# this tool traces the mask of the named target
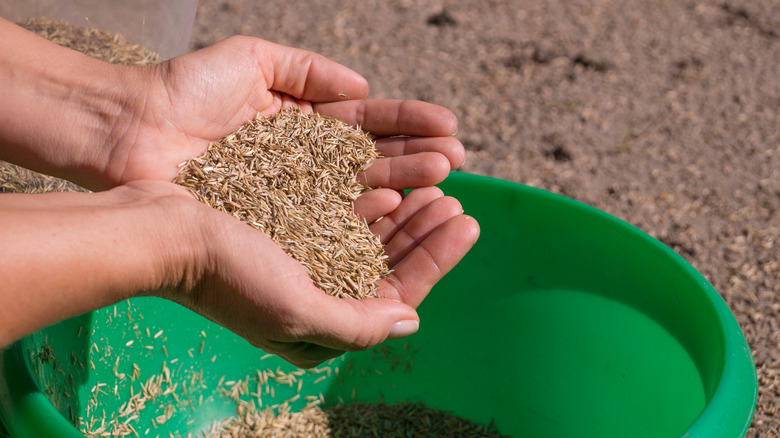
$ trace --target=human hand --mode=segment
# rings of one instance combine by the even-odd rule
[[[134,100],[127,114],[132,120],[118,124],[127,128],[109,144],[104,167],[108,186],[140,179],[173,180],[179,163],[204,152],[209,142],[226,136],[257,115],[270,115],[285,107],[298,106],[305,112],[316,111],[362,127],[377,137],[377,148],[386,158],[377,159],[359,178],[367,185],[401,189],[433,185],[442,181],[449,172],[462,164],[465,152],[460,142],[451,136],[457,129],[457,119],[448,109],[417,101],[367,100],[368,86],[364,78],[353,71],[314,53],[282,46],[251,37],[232,37],[205,49],[170,60],[141,72],[144,78],[138,87],[147,91]]]
[[[387,339],[407,336],[417,331],[419,320],[415,310],[437,282],[460,261],[478,238],[479,228],[475,220],[465,215],[457,199],[444,196],[438,188],[429,187],[415,190],[401,200],[392,189],[369,192],[373,200],[356,202],[356,208],[366,219],[385,245],[393,273],[378,283],[380,298],[357,300],[332,297],[314,286],[303,266],[287,255],[268,237],[231,217],[215,210],[204,212],[202,229],[206,232],[202,245],[208,264],[190,271],[198,272],[167,296],[233,331],[258,347],[275,354],[300,367],[312,367],[343,352],[368,349]]]

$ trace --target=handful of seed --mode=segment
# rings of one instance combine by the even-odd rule
[[[389,273],[383,246],[378,237],[371,232],[366,221],[353,211],[353,200],[370,188],[356,181],[357,174],[379,155],[370,136],[364,132],[338,120],[317,114],[304,114],[297,108],[251,121],[221,140],[211,144],[204,155],[184,162],[174,182],[186,187],[201,201],[235,217],[266,234],[307,269],[314,283],[329,294],[338,297],[366,298],[376,296],[376,281]]]

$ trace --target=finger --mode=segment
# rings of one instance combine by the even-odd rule
[[[340,102],[333,102],[317,104],[314,109],[321,114],[336,118],[353,125],[358,126],[378,137],[393,136],[398,135],[436,137],[454,135],[457,131],[457,118],[451,111],[443,107],[425,102],[410,100],[352,100]]]
[[[463,213],[462,205],[453,197],[444,196],[436,199],[423,208],[400,229],[396,232],[392,239],[387,243],[385,250],[388,257],[388,266],[393,267],[405,257],[417,246],[426,239],[429,234],[451,218]]]
[[[437,152],[445,156],[450,163],[450,170],[454,170],[460,168],[463,164],[465,160],[465,149],[461,142],[454,137],[392,137],[378,139],[376,143],[376,148],[383,157],[396,157],[415,154],[425,152]]]
[[[416,215],[418,211],[424,208],[434,200],[444,196],[443,192],[437,187],[426,187],[413,190],[404,198],[398,208],[378,221],[370,225],[371,232],[379,236],[381,241],[384,245],[391,240],[397,231],[404,227],[408,221]]]
[[[407,336],[415,332],[419,326],[419,318],[415,310],[402,302],[380,298],[372,298],[360,300],[335,298],[326,295],[317,300],[309,301],[306,306],[307,332],[301,339],[331,350],[358,351],[370,348],[389,338],[395,338]]]
[[[354,202],[354,210],[370,224],[395,210],[400,204],[402,200],[400,194],[394,190],[386,189],[376,189],[361,194]]]
[[[475,219],[465,215],[459,215],[450,219],[431,233],[401,261],[395,265],[394,270],[387,278],[379,281],[379,293],[388,298],[397,299],[415,308],[423,301],[434,285],[458,263],[475,243],[479,235],[479,227]]]
[[[447,157],[437,152],[422,152],[417,154],[386,158],[380,158],[372,161],[366,170],[359,173],[357,177],[359,181],[371,187],[383,187],[395,189],[406,189],[418,187],[432,186],[441,182],[450,174],[450,163]]]
[[[253,39],[256,46],[257,59],[271,89],[291,96],[295,98],[315,102],[327,102],[348,99],[363,99],[368,96],[369,89],[367,81],[358,73],[344,66],[315,53],[304,50],[287,47],[261,40]],[[267,68],[269,59],[271,68]]]

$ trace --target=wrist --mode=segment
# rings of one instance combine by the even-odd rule
[[[135,296],[153,293],[163,296],[179,287],[200,264],[200,242],[196,216],[199,203],[190,199],[174,184],[159,182],[145,182],[121,187],[100,193],[49,193],[38,195],[7,194],[0,197],[0,239],[5,245],[0,257],[0,276],[3,280],[3,292],[0,296],[0,320],[8,322],[0,328],[0,347],[49,324]]]
[[[136,275],[132,275],[128,286],[119,300],[141,295],[155,295],[179,301],[177,297],[191,290],[201,278],[209,257],[206,246],[208,226],[204,223],[211,212],[207,206],[193,199],[183,188],[167,182],[151,181],[136,181],[114,188],[110,192],[114,197],[114,210],[123,210],[117,214],[127,223],[126,233],[142,265]]]

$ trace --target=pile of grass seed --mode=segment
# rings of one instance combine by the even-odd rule
[[[315,113],[306,115],[297,109],[288,109],[271,116],[254,119],[221,140],[211,144],[205,154],[183,163],[175,182],[186,187],[201,201],[236,218],[265,233],[290,255],[306,267],[314,284],[332,296],[361,299],[376,296],[376,281],[389,273],[382,243],[370,230],[367,222],[353,211],[353,201],[368,188],[355,178],[371,161],[379,156],[370,135],[341,121]]]
[[[35,17],[16,24],[64,47],[78,51],[97,59],[116,64],[140,66],[155,64],[161,60],[158,54],[142,46],[130,42],[120,35],[111,33],[98,29],[79,26],[65,22],[42,17]],[[0,161],[0,193],[39,193],[48,192],[83,191],[87,190],[66,180],[35,172],[7,162]]]
[[[322,408],[316,407],[293,412],[284,409],[275,413],[271,408],[235,417],[218,432],[206,435],[206,438],[272,438],[293,437],[328,438],[332,437],[347,438],[380,437],[387,438],[428,437],[497,438],[503,437],[493,424],[481,425],[449,413],[428,407],[421,403],[411,403],[407,402],[391,404],[380,403],[372,404],[357,402]]]

